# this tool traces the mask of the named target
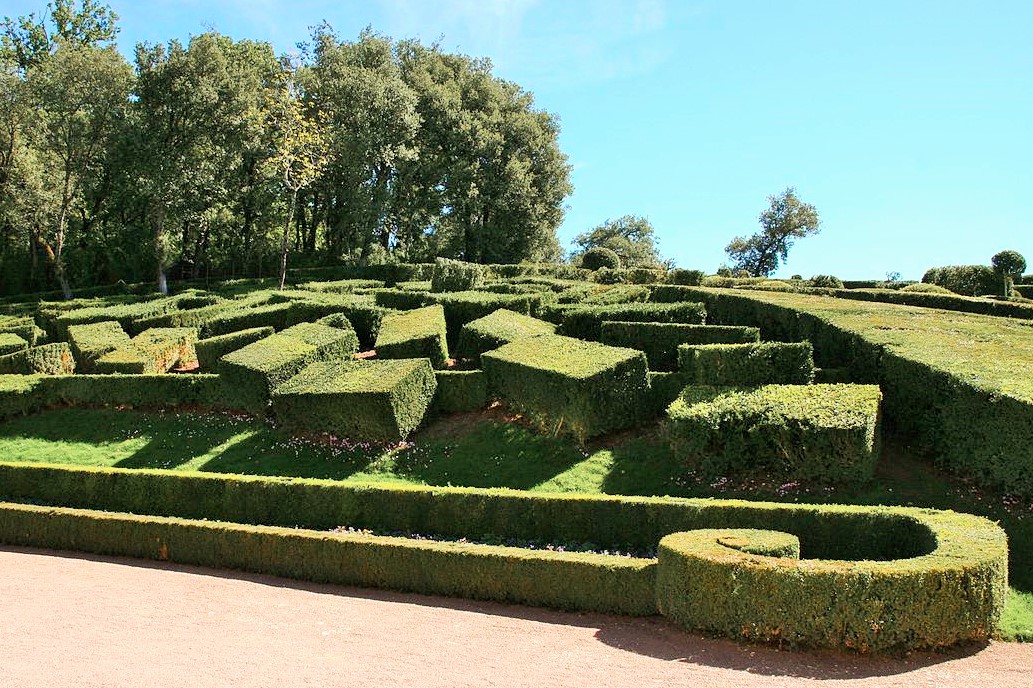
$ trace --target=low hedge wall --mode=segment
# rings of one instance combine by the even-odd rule
[[[757,385],[770,384],[805,385],[813,382],[815,371],[811,342],[759,342],[747,344],[721,344],[699,345],[684,344],[678,346],[678,364],[680,370],[689,374],[695,385]]]
[[[436,411],[443,413],[451,413],[475,411],[487,407],[490,399],[487,378],[483,370],[456,371],[452,370],[440,370],[435,372],[437,383],[432,408]]]
[[[195,344],[195,351],[199,366],[202,370],[216,372],[221,358],[227,354],[273,334],[275,330],[270,326],[257,327],[199,340]]]
[[[68,340],[79,370],[86,373],[92,372],[99,358],[107,354],[130,344],[131,339],[118,322],[114,321],[104,321],[95,323],[68,326]]]
[[[194,343],[197,339],[197,328],[151,328],[135,336],[126,344],[99,357],[92,368],[99,373],[148,374],[165,373],[180,364],[188,364],[196,362]]]
[[[11,334],[15,334],[27,342],[31,346],[35,346],[43,342],[47,334],[41,328],[37,326],[33,318],[29,317],[21,318],[4,318],[0,323],[0,333]]]
[[[579,440],[633,425],[646,415],[648,386],[646,359],[641,352],[555,335],[546,335],[516,341],[482,355],[482,365],[488,377],[490,390],[550,431],[569,433]]]
[[[674,371],[678,369],[678,347],[682,344],[756,343],[760,341],[760,330],[755,327],[705,325],[694,325],[690,324],[616,321],[605,320],[601,323],[600,342],[610,345],[636,349],[645,352],[651,371]]]
[[[675,499],[535,494],[503,490],[377,486],[320,481],[157,471],[0,464],[0,498],[12,503],[0,505],[0,542],[11,545],[63,548],[260,571],[307,579],[588,610],[641,614],[662,612],[689,628],[714,631],[737,638],[872,652],[929,648],[988,638],[996,631],[1007,590],[1007,540],[999,526],[979,517],[927,509],[800,505],[704,499]],[[404,538],[322,532],[342,526],[439,538],[495,538],[530,543],[592,543],[592,548],[625,551],[658,549],[658,560]],[[803,560],[749,554],[751,533],[694,534],[684,532],[715,528],[772,530],[798,537]],[[690,616],[697,603],[708,611],[699,617]],[[781,548],[760,550],[792,555]],[[792,538],[768,536],[779,543]]]
[[[769,385],[757,388],[686,387],[668,410],[667,433],[674,455],[691,470],[698,471],[708,478],[733,475],[779,475],[788,480],[802,480],[826,483],[861,483],[871,479],[878,456],[880,441],[879,427],[881,392],[875,385]]]
[[[562,322],[560,334],[590,341],[599,341],[601,334],[602,321],[653,322],[695,324],[704,324],[706,317],[706,309],[702,303],[694,302],[678,302],[676,303],[634,303],[603,305],[576,305],[562,309]]]
[[[36,387],[37,401],[40,407],[57,405],[80,406],[121,406],[153,408],[195,407],[222,409],[235,408],[232,397],[225,395],[219,376],[210,374],[176,375],[78,375],[40,378]]]
[[[436,293],[445,292],[460,292],[476,289],[486,280],[489,271],[487,267],[481,264],[472,263],[444,258],[437,258],[431,279],[431,291]]]
[[[449,356],[444,308],[438,304],[413,310],[389,313],[383,319],[374,347],[379,358],[391,359],[428,358],[435,368],[443,368],[447,363]]]
[[[27,349],[29,345],[27,341],[17,334],[9,332],[0,332],[0,355],[6,355],[18,352]]]
[[[75,369],[75,360],[69,345],[65,342],[50,343],[18,351],[14,353],[0,356],[0,374],[31,374],[64,375],[73,373]]]
[[[449,343],[457,344],[462,326],[469,322],[485,316],[499,309],[505,309],[526,315],[532,315],[538,311],[549,295],[543,293],[523,294],[502,294],[480,291],[464,291],[460,292],[432,293],[427,295],[428,302],[444,306]]]

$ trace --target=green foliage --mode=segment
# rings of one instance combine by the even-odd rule
[[[668,270],[666,283],[676,285],[700,286],[705,275],[704,271],[696,270],[679,268]]]
[[[499,309],[483,317],[463,325],[457,349],[459,355],[468,358],[477,358],[485,352],[524,338],[555,334],[556,325],[505,309]]]
[[[543,427],[553,431],[570,434],[579,440],[634,425],[644,416],[648,386],[645,355],[640,352],[554,335],[546,335],[516,341],[481,355],[483,367],[488,376],[490,389]]]
[[[830,483],[864,482],[871,479],[879,452],[879,409],[882,396],[876,385],[774,385],[752,388],[688,386],[668,409],[668,432],[673,452],[691,471],[698,471],[706,478],[734,475],[778,475],[787,480],[802,480]]]
[[[195,351],[199,366],[202,370],[216,372],[222,356],[273,334],[275,329],[268,326],[242,330],[199,340],[195,344]]]
[[[0,332],[0,356],[9,354],[24,350],[28,348],[28,342],[17,334],[6,332]]]
[[[442,258],[437,258],[435,265],[432,281],[431,291],[436,293],[445,292],[461,292],[476,289],[485,281],[487,270],[486,266],[461,261]]]
[[[602,321],[600,332],[600,341],[605,344],[639,350],[645,352],[651,371],[673,371],[678,369],[678,347],[682,344],[750,343],[760,341],[760,330],[754,327],[697,325],[677,323]]]
[[[840,289],[844,288],[843,281],[833,275],[816,275],[806,281],[808,286],[818,288],[829,288]]]
[[[1000,289],[1000,278],[990,266],[976,265],[950,266],[935,268],[930,268],[923,276],[921,282],[935,284],[945,288],[957,294],[968,296],[978,296],[998,293]]]
[[[385,316],[382,322],[375,345],[378,357],[387,359],[428,358],[436,369],[446,367],[449,356],[444,309],[440,304],[409,311],[390,313]]]
[[[487,377],[482,370],[455,371],[451,370],[435,371],[437,385],[431,408],[441,413],[453,413],[475,411],[486,407],[489,402],[489,397]]]
[[[26,374],[62,375],[73,374],[75,367],[75,359],[69,346],[65,341],[33,347],[5,355],[0,356],[0,374]]]
[[[174,561],[261,571],[300,578],[630,614],[662,613],[690,628],[706,628],[737,638],[872,651],[930,648],[991,637],[997,627],[1006,593],[1007,542],[999,526],[975,516],[924,509],[803,505],[704,499],[669,499],[543,494],[497,490],[351,485],[329,481],[218,476],[147,470],[85,469],[0,464],[1,498],[53,507],[4,504],[0,538],[7,545],[49,547],[158,558],[161,548]],[[681,561],[695,549],[668,535],[709,528],[774,530],[798,537],[805,562],[747,554],[752,546],[733,540],[722,561],[725,580]],[[461,538],[548,543],[592,543],[596,549],[636,552],[661,546],[658,560],[426,540],[430,536],[451,541]],[[358,530],[420,534],[424,539],[386,538],[365,534],[327,534],[343,525]],[[784,639],[768,623],[777,609],[786,623]],[[713,626],[697,626],[689,615],[694,609]],[[163,529],[133,530],[130,523],[160,524]],[[370,543],[369,549],[341,549],[355,540]],[[759,566],[778,577],[754,578]],[[451,557],[423,555],[425,551],[453,553]]]
[[[991,264],[994,270],[1001,274],[1014,278],[1021,277],[1027,266],[1025,258],[1021,254],[1016,251],[1010,250],[1005,250],[994,255],[991,260]]]
[[[595,290],[589,289],[584,297],[577,299],[577,302],[587,305],[608,305],[646,302],[650,300],[650,288],[643,285],[616,284],[609,286],[599,286]]]
[[[649,389],[649,410],[648,417],[654,417],[663,416],[668,408],[678,397],[681,393],[692,381],[688,374],[680,372],[649,371],[648,375]]]
[[[899,290],[902,292],[911,293],[934,294],[954,294],[950,290],[935,284],[917,283],[904,286]]]
[[[36,324],[32,317],[25,317],[23,318],[0,318],[0,334],[15,334],[25,341],[31,346],[35,346],[42,343],[46,336],[45,332],[40,328]]]
[[[426,293],[422,291],[412,291],[394,288],[389,289],[379,289],[373,292],[374,299],[377,305],[384,308],[404,310],[419,308],[426,304]]]
[[[177,365],[191,363],[197,361],[193,343],[197,340],[197,328],[151,328],[134,337],[129,341],[97,358],[92,368],[99,373],[148,374],[166,373]]]
[[[114,305],[77,308],[58,314],[47,322],[47,327],[57,338],[68,339],[68,328],[73,325],[89,324],[106,321],[117,321],[130,335],[142,331],[136,323],[141,319],[164,314],[176,309],[177,304],[174,299],[159,299]],[[46,318],[46,312],[40,312]]]
[[[580,266],[586,270],[595,271],[601,268],[618,269],[621,267],[620,258],[616,252],[609,248],[600,246],[596,246],[585,251],[580,257]]]
[[[281,330],[299,321],[298,311],[293,302],[286,302],[261,305],[249,308],[239,308],[231,310],[222,310],[202,324],[202,332],[205,338],[209,338],[259,327],[271,327],[277,330]]]
[[[546,299],[544,294],[498,294],[480,291],[463,291],[428,295],[428,300],[444,306],[449,341],[457,342],[462,326],[469,322],[485,316],[499,309],[506,309],[529,316],[539,309]]]
[[[650,268],[630,268],[614,269],[602,267],[591,275],[591,280],[603,284],[638,284],[642,285],[663,282],[666,275],[665,270]]]
[[[767,276],[776,271],[780,263],[786,261],[790,249],[796,239],[816,234],[820,231],[819,215],[814,206],[801,202],[797,197],[793,188],[788,188],[779,195],[769,197],[769,207],[759,217],[761,231],[748,238],[736,237],[724,249],[733,263],[733,268],[744,271],[747,276]]]
[[[207,374],[181,375],[124,375],[116,374],[78,375],[47,377],[40,380],[37,390],[39,402],[45,406],[61,405],[160,408],[171,408],[184,406],[211,408],[234,408],[232,399],[226,398],[218,376]]]
[[[325,432],[359,441],[396,441],[404,438],[419,425],[434,396],[436,384],[434,373],[428,358],[393,360],[314,362],[273,391],[272,409],[278,420],[286,427],[307,432]]]
[[[560,333],[567,336],[593,341],[598,341],[601,335],[601,327],[604,320],[614,321],[659,322],[693,324],[704,324],[706,317],[706,310],[702,303],[694,302],[678,302],[676,303],[635,303],[594,306],[580,305],[569,308],[564,311]]]
[[[703,345],[683,344],[678,347],[678,364],[680,370],[690,375],[694,385],[725,385],[730,386],[780,384],[785,385],[807,385],[813,382],[815,371],[811,342],[788,343],[784,342],[759,342],[739,344],[709,344]]]
[[[40,376],[19,374],[0,374],[0,421],[37,411],[43,404],[37,392],[37,387],[41,380]]]
[[[656,247],[654,230],[647,218],[629,215],[613,220],[608,220],[586,233],[577,236],[573,241],[581,250],[581,266],[590,270],[597,270],[603,267],[614,269],[621,267],[631,268],[640,267],[653,268],[661,265],[661,259]],[[591,250],[600,248],[612,251],[618,256],[619,265],[599,264],[594,267],[584,263],[584,259]]]

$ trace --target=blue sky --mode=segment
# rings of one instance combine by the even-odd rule
[[[791,186],[822,215],[822,233],[799,241],[779,275],[831,273],[847,279],[882,278],[891,271],[916,280],[932,265],[984,263],[1000,249],[1018,249],[1033,264],[1033,4],[1027,0],[954,1],[702,0],[224,0],[109,1],[121,18],[120,46],[128,55],[136,41],[156,42],[216,30],[236,38],[268,40],[280,51],[288,51],[325,18],[343,38],[354,38],[365,25],[394,38],[440,39],[445,49],[491,58],[497,74],[535,93],[537,106],[560,117],[562,148],[570,158],[574,188],[560,236],[566,248],[576,234],[624,214],[646,215],[656,229],[661,253],[681,266],[714,271],[726,258],[722,249],[734,235],[752,235],[769,196]],[[2,14],[15,16],[45,9],[44,0],[7,0]]]

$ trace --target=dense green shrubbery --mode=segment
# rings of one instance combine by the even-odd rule
[[[401,360],[339,361],[311,363],[296,375],[274,389],[272,396],[272,409],[278,420],[286,427],[307,432],[325,432],[359,441],[396,441],[404,438],[420,424],[433,398],[436,385],[435,375],[427,358]]]
[[[15,353],[27,349],[29,345],[27,341],[17,334],[9,332],[0,332],[0,356]]]
[[[428,295],[432,303],[440,304],[444,307],[449,342],[457,342],[463,325],[500,309],[505,309],[527,315],[532,315],[539,310],[549,295],[543,293],[525,294],[501,294],[478,291],[466,291]]]
[[[299,289],[320,292],[327,292],[341,294],[349,294],[361,289],[373,289],[385,287],[385,282],[379,280],[359,279],[343,279],[345,280],[308,282],[297,285]]]
[[[117,305],[77,308],[60,313],[51,318],[47,318],[45,309],[41,309],[41,314],[47,321],[47,329],[51,335],[63,340],[67,339],[69,326],[115,320],[131,335],[143,330],[135,324],[137,320],[164,314],[176,310],[178,301],[173,297],[170,297]]]
[[[583,298],[579,298],[577,302],[587,305],[614,305],[634,303],[643,303],[650,300],[650,288],[644,285],[617,284],[612,286],[600,287],[594,291],[588,292]]]
[[[82,406],[106,406],[158,408],[170,408],[184,406],[221,409],[234,408],[233,399],[224,395],[219,376],[208,374],[178,375],[82,375],[78,375],[42,378],[37,388],[40,403],[45,406],[59,405]]]
[[[55,506],[2,505],[0,543],[79,550],[259,571],[304,579],[492,599],[565,608],[648,615],[658,610],[689,628],[714,631],[743,639],[875,651],[927,648],[989,638],[997,627],[1007,590],[1007,544],[1003,530],[983,518],[926,509],[796,505],[736,501],[537,494],[516,491],[355,485],[325,481],[173,473],[168,471],[69,468],[0,464],[0,498]],[[635,558],[326,532],[345,524],[357,530],[409,533],[451,539],[484,537],[542,543],[591,543],[598,549],[637,552],[660,546],[658,561]],[[775,530],[797,537],[807,560],[758,556],[748,533],[665,536],[706,528]],[[699,540],[724,542],[721,558],[712,556]],[[702,568],[687,559],[706,559],[712,568]],[[64,507],[96,510],[77,513]]]
[[[0,374],[0,421],[16,416],[23,415],[37,411],[44,404],[36,390],[40,380],[40,376],[19,374]]]
[[[447,363],[449,355],[444,309],[440,304],[408,311],[388,313],[383,319],[374,348],[376,349],[378,358],[391,359],[420,358],[429,358],[434,368],[443,368]]]
[[[68,326],[68,340],[79,370],[85,373],[92,372],[96,365],[97,360],[109,353],[129,345],[131,340],[117,321],[103,321],[101,322],[79,325]]]
[[[202,370],[215,372],[218,368],[220,359],[227,354],[273,334],[275,330],[269,326],[248,329],[199,340],[195,344],[195,351],[199,366]]]
[[[63,375],[73,373],[75,368],[75,360],[69,345],[65,342],[57,342],[33,347],[5,355],[0,356],[0,374],[27,374]]]
[[[703,324],[706,318],[706,310],[702,303],[694,302],[678,302],[676,303],[635,303],[592,306],[588,305],[578,305],[564,309],[562,315],[561,334],[590,341],[598,341],[601,335],[602,321],[666,322],[670,323]]]
[[[165,373],[179,364],[189,364],[196,361],[194,343],[197,339],[197,328],[151,328],[135,336],[126,344],[99,357],[92,368],[99,373],[148,374]]]
[[[499,309],[483,317],[465,324],[462,328],[457,349],[459,355],[468,358],[476,358],[485,352],[499,347],[505,344],[525,338],[555,333],[556,325],[505,309]]]
[[[432,408],[439,412],[448,413],[475,411],[486,407],[489,402],[489,398],[487,377],[482,370],[441,370],[435,372],[437,383]]]
[[[973,313],[985,315],[1026,319],[1033,319],[1033,308],[1030,304],[1001,301],[963,296],[950,292],[928,291],[928,287],[937,288],[937,285],[918,283],[909,288],[902,288],[898,290],[870,290],[858,289],[830,291],[826,295],[855,300],[880,302]]]
[[[689,374],[694,384],[738,386],[773,384],[804,385],[813,383],[815,367],[811,342],[760,342],[741,344],[717,344],[703,345],[683,344],[678,347],[679,370]]]
[[[426,293],[422,291],[413,291],[395,288],[389,289],[378,289],[372,292],[376,305],[385,308],[403,310],[419,308],[425,305],[427,301]]]
[[[238,308],[223,310],[213,314],[203,322],[201,330],[204,339],[258,327],[272,327],[276,330],[282,330],[297,322],[292,302],[259,305],[249,308]]]
[[[445,292],[462,292],[475,289],[486,281],[488,270],[484,265],[443,258],[437,258],[432,277],[431,291],[436,293]]]
[[[929,269],[924,275],[921,281],[941,286],[955,293],[967,296],[977,296],[999,293],[1000,278],[991,267],[980,265],[967,265],[965,266],[949,266]]]
[[[760,342],[760,331],[756,327],[696,325],[677,323],[608,321],[601,322],[600,341],[605,344],[636,349],[645,352],[651,371],[673,371],[678,369],[678,347],[682,344],[707,344]]]
[[[602,268],[606,268],[614,270],[619,269],[621,265],[620,259],[617,253],[611,249],[603,247],[594,247],[585,251],[580,257],[580,266],[585,269],[591,271],[596,271]]]
[[[915,283],[904,286],[900,290],[901,292],[906,293],[944,294],[954,294],[950,290],[935,284],[919,283]]]
[[[691,384],[691,379],[687,374],[679,372],[650,371],[648,374],[649,392],[648,396],[649,400],[647,418],[663,416],[668,408],[682,392],[687,385]]]
[[[40,328],[36,324],[32,317],[9,318],[5,317],[0,317],[0,333],[9,334],[15,334],[27,342],[29,346],[36,346],[42,343],[47,334]]]
[[[700,286],[705,275],[704,271],[679,268],[671,269],[667,274],[667,283],[675,285]]]
[[[807,281],[807,286],[815,288],[823,288],[844,289],[844,282],[834,275],[815,275]]]
[[[590,275],[590,280],[603,284],[652,284],[664,281],[667,272],[663,269],[645,268],[639,267],[614,269],[602,267]]]
[[[570,281],[587,279],[590,272],[572,265],[555,263],[519,263],[517,264],[491,264],[487,266],[499,277],[517,281],[524,278],[549,278]]]
[[[633,425],[646,415],[648,386],[646,359],[641,352],[593,343],[567,337],[546,335],[517,341],[481,355],[491,391],[551,431],[569,433],[579,440]]]
[[[668,433],[673,453],[691,469],[709,478],[739,474],[776,474],[788,480],[804,480],[831,483],[865,482],[872,477],[879,450],[879,410],[882,396],[877,385],[768,385],[757,388],[702,387],[693,385],[685,388],[668,410]]]

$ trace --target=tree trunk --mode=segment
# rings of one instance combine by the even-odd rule
[[[283,290],[286,276],[290,228],[292,217],[294,212],[298,194],[298,189],[293,189],[288,211],[284,226],[281,243],[281,256],[279,276],[279,290]]]
[[[168,295],[167,279],[165,272],[165,260],[166,258],[164,244],[164,221],[165,209],[160,206],[155,212],[152,219],[154,230],[154,248],[156,263],[156,276],[157,288],[160,294]]]

